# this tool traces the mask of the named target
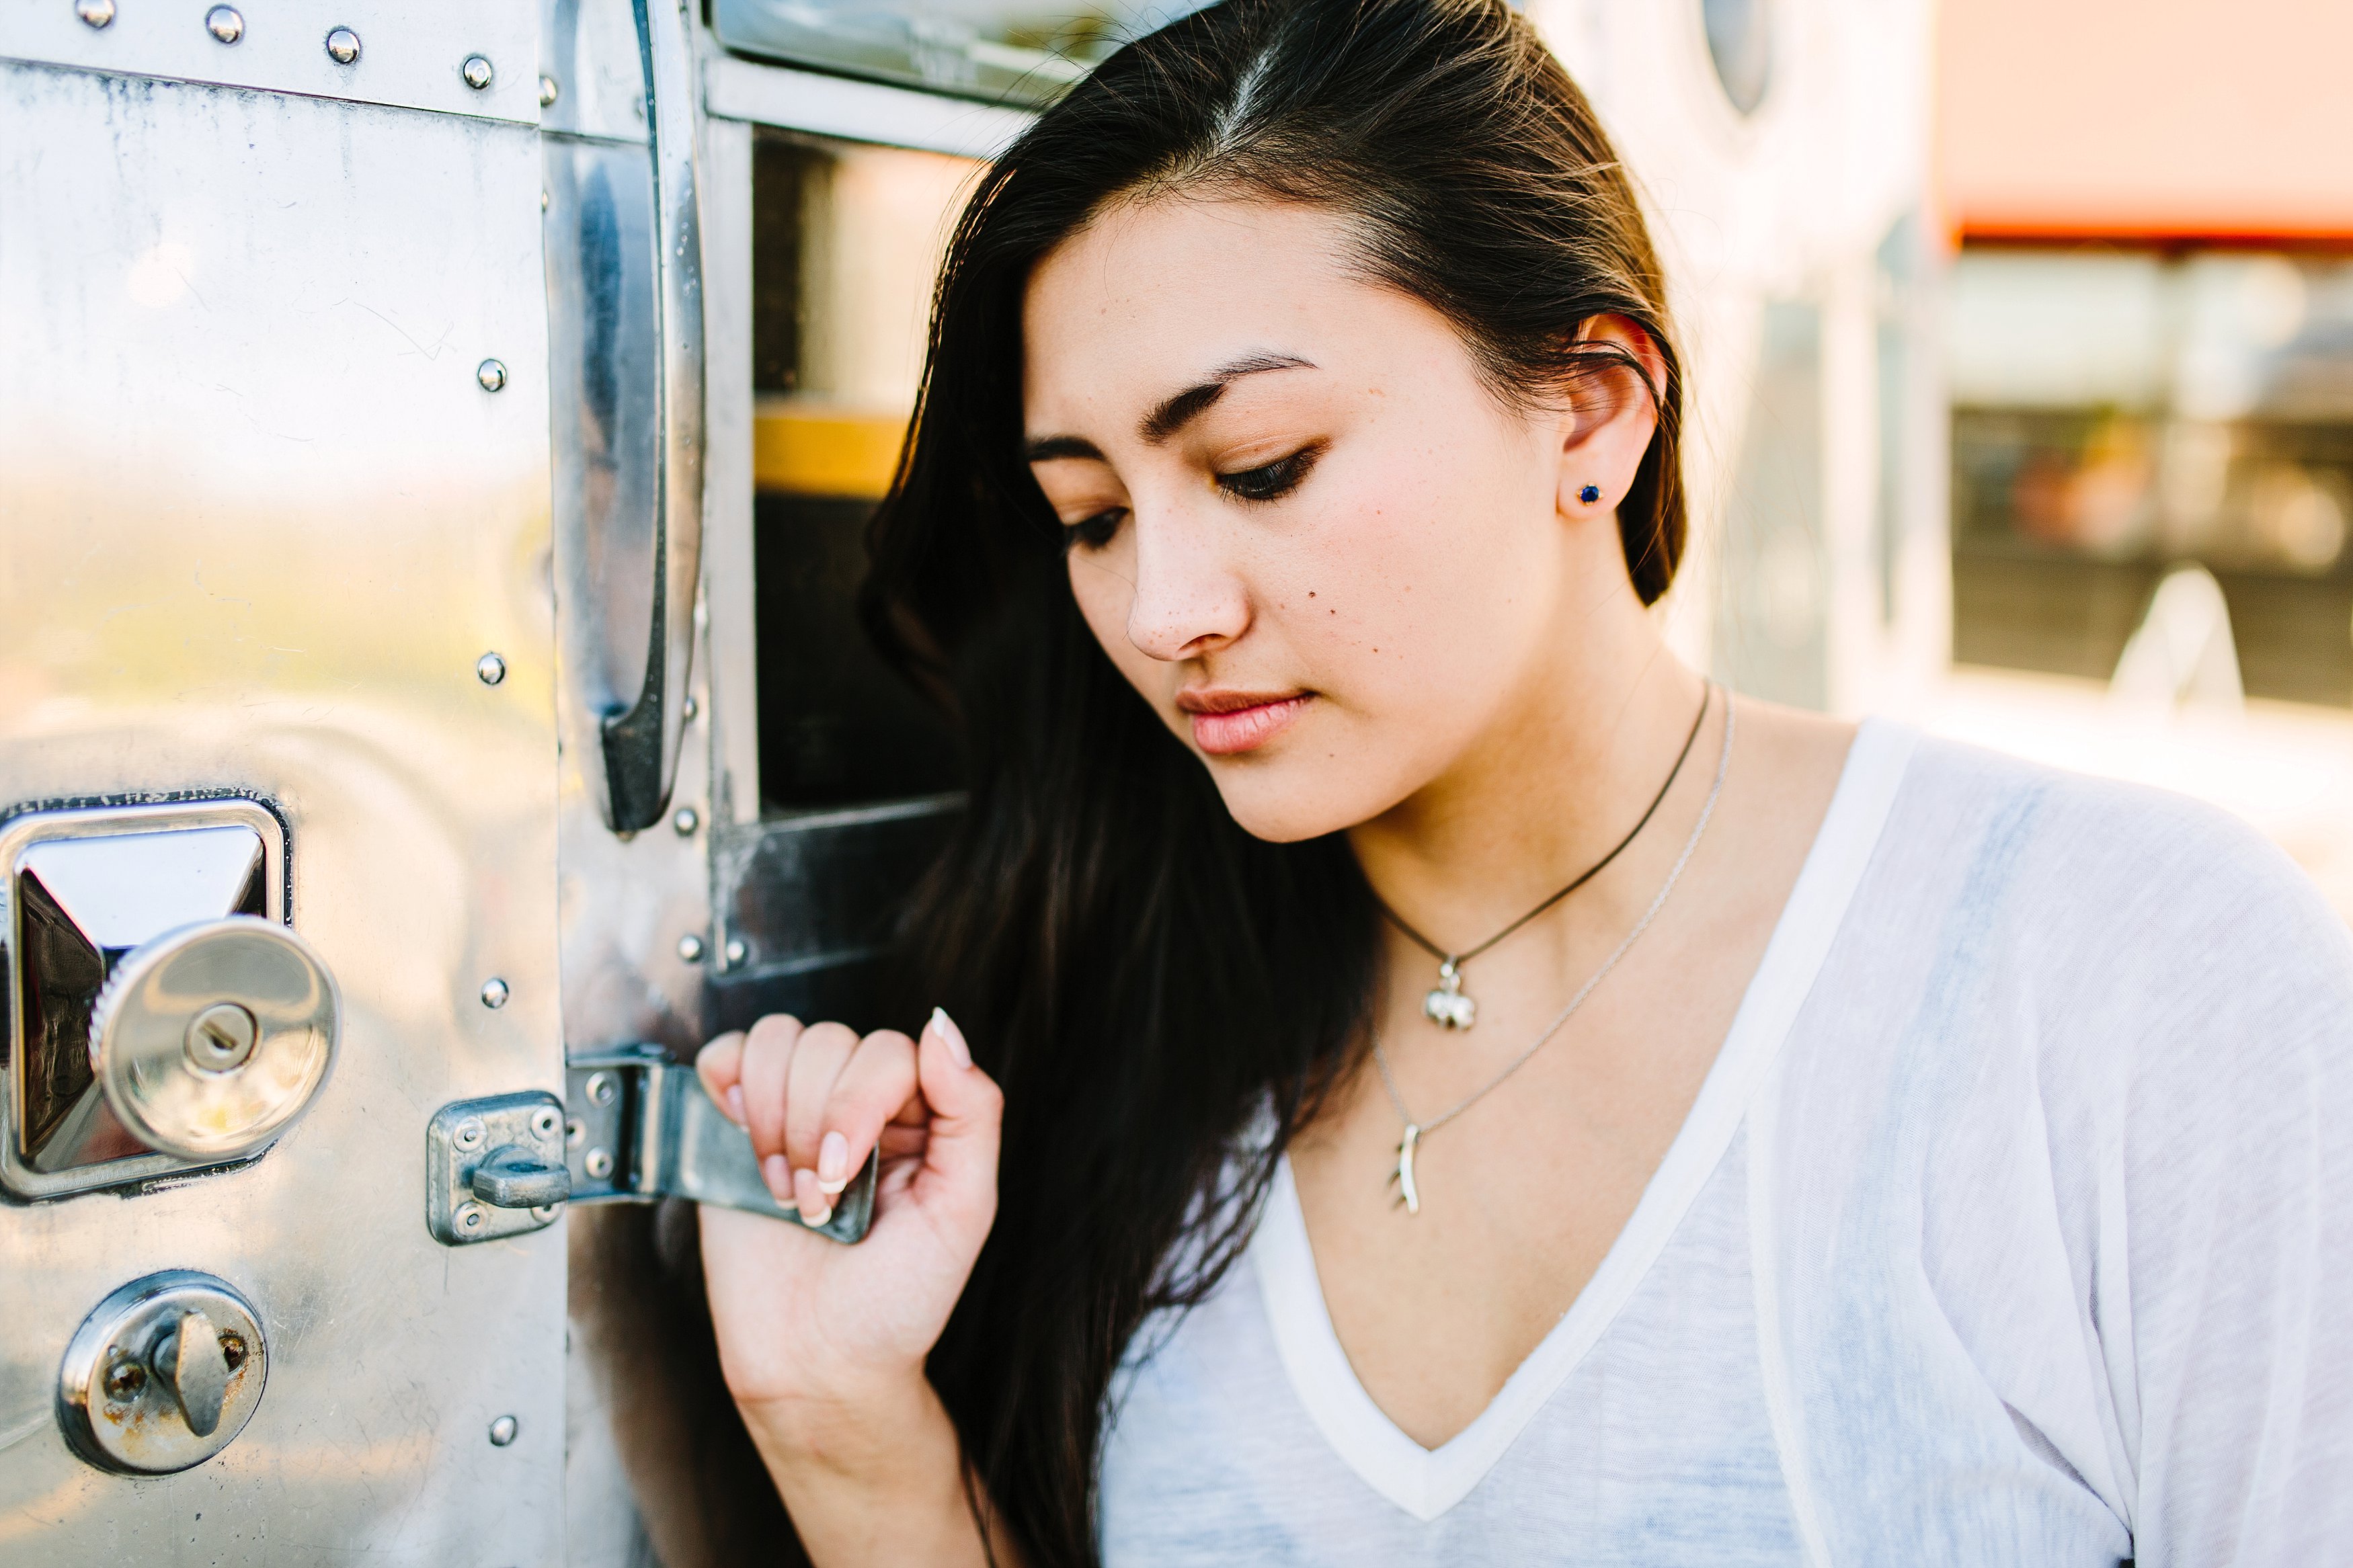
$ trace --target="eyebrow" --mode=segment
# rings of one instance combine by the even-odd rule
[[[1211,406],[1232,382],[1255,374],[1297,368],[1314,368],[1312,363],[1294,356],[1271,353],[1250,354],[1212,371],[1204,380],[1175,394],[1155,405],[1139,425],[1140,433],[1148,445],[1163,445]],[[1102,451],[1092,442],[1076,436],[1047,436],[1029,441],[1023,449],[1028,463],[1073,458],[1103,460]]]

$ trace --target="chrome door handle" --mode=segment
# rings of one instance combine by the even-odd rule
[[[681,742],[700,564],[704,445],[704,322],[693,54],[679,0],[633,0],[652,137],[659,363],[659,460],[649,643],[642,685],[633,704],[601,717],[607,823],[617,832],[635,832],[657,823],[669,801]]]

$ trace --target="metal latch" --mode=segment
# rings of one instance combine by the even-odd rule
[[[427,1228],[444,1244],[461,1245],[534,1231],[553,1223],[563,1203],[650,1202],[670,1195],[802,1223],[797,1209],[777,1203],[765,1185],[748,1134],[710,1101],[691,1067],[679,1065],[660,1046],[630,1045],[575,1056],[568,1064],[565,1102],[541,1092],[454,1103],[437,1112],[428,1129]],[[819,1234],[847,1243],[861,1239],[870,1226],[880,1164],[875,1155],[841,1195]]]

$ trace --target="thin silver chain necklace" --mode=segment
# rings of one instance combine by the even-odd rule
[[[1704,834],[1720,795],[1732,752],[1737,710],[1727,696],[1724,737],[1717,767],[1706,800],[1683,848],[1643,915],[1567,1004],[1522,1052],[1484,1084],[1438,1116],[1418,1122],[1409,1110],[1397,1086],[1377,1027],[1373,1029],[1373,1053],[1384,1088],[1404,1127],[1389,1184],[1399,1190],[1396,1202],[1418,1216],[1419,1205],[1415,1163],[1419,1141],[1451,1121],[1513,1075],[1560,1030],[1649,927],[1663,907]]]

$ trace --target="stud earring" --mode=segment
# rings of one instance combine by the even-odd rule
[[[1601,492],[1598,485],[1588,484],[1580,490],[1578,498],[1584,504],[1592,505],[1599,500]]]

